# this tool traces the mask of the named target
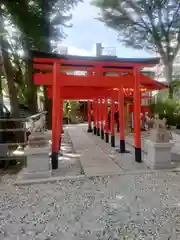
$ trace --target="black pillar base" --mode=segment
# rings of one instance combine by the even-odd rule
[[[97,128],[97,136],[100,136],[100,128]]]
[[[104,139],[104,130],[102,128],[101,133],[101,139]]]
[[[125,140],[120,140],[120,153],[125,153],[126,152],[125,147]]]
[[[105,142],[108,143],[109,143],[109,133],[105,133]]]
[[[52,169],[58,169],[58,152],[52,152],[51,157],[51,161]]]
[[[111,136],[111,147],[115,147],[115,136]]]
[[[135,148],[135,161],[140,163],[141,161],[142,163],[141,149],[142,148]]]
[[[93,130],[94,134],[95,136],[97,133],[97,129],[95,125]]]
[[[90,125],[88,125],[88,129],[87,132],[90,133],[92,132],[92,126]]]

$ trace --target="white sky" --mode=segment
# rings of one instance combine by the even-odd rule
[[[117,32],[109,28],[102,23],[95,19],[98,15],[99,10],[90,4],[91,0],[85,0],[85,2],[77,5],[79,6],[72,11],[73,16],[72,21],[74,27],[65,30],[68,36],[62,43],[62,45],[68,46],[68,53],[75,55],[95,55],[95,47],[94,49],[95,44],[100,42],[106,47],[116,47],[116,52],[119,57],[150,57],[151,55],[144,51],[136,50],[132,48],[127,48],[121,43],[117,41],[117,36],[118,36]]]

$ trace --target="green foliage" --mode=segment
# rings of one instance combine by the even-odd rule
[[[43,38],[42,30],[41,25],[43,24],[40,14],[39,16],[39,11],[38,6],[34,6],[34,4],[29,4],[30,1],[21,1],[21,3],[18,2],[20,1],[12,1],[4,0],[0,2],[3,4],[4,8],[5,17],[7,17],[13,27],[17,27],[20,31],[22,35],[22,39],[28,38],[29,42],[30,45],[42,44]],[[28,27],[31,26],[33,27]]]
[[[4,6],[4,14],[8,19],[11,23],[12,26],[16,27],[20,30],[22,41],[26,41],[25,45],[39,50],[46,51],[47,45],[50,45],[50,39],[56,42],[60,41],[66,36],[63,31],[64,27],[68,27],[68,23],[72,16],[69,13],[72,7],[76,6],[80,0],[50,0],[46,1],[42,0],[15,1],[3,0],[1,3],[1,7]]]
[[[71,118],[70,117],[70,116],[77,112],[80,108],[80,104],[79,101],[68,101],[70,100],[64,102],[63,110],[64,116],[65,117]]]
[[[165,98],[164,99],[159,97],[159,98],[156,99],[156,102],[154,99],[151,103],[150,106],[151,111],[153,115],[158,114],[160,119],[166,118],[167,120],[167,124],[170,125],[175,126],[178,124],[180,124],[180,103],[177,101],[173,99]]]
[[[119,32],[120,40],[133,47],[143,49],[141,48],[153,49],[153,51],[155,46],[165,57],[165,50],[167,50],[167,44],[172,40],[176,41],[175,46],[170,49],[176,51],[179,47],[180,29],[179,31],[180,19],[180,2],[176,0],[171,1],[159,0],[154,1],[154,0],[113,0],[94,0],[93,3],[96,6],[100,8],[102,13],[99,19],[104,22],[109,26],[113,28]]]
[[[174,98],[178,100],[180,97],[180,81],[179,77],[175,77],[174,75],[173,80],[170,84],[171,90],[172,88],[173,98]]]
[[[128,46],[138,49],[145,49],[153,51],[159,54],[165,67],[165,77],[168,82],[172,82],[173,67],[173,62],[180,48],[180,1],[178,0],[166,1],[168,0],[93,0],[92,4],[98,7],[102,11],[98,19],[103,22],[108,26],[114,29],[118,32],[119,40],[124,43]],[[171,85],[169,91],[169,97],[173,98],[172,97]]]
[[[36,95],[36,88],[33,83],[32,75],[33,71],[31,66],[32,64],[30,60],[30,50],[35,49],[41,51],[50,52],[57,47],[57,44],[67,35],[63,32],[65,27],[72,27],[69,23],[71,17],[70,11],[80,0],[5,0],[0,1],[0,46],[1,50],[4,54],[4,58],[8,64],[8,66],[3,60],[3,74],[6,79],[3,79],[3,84],[4,89],[0,93],[5,92],[9,94],[11,105],[11,109],[16,109],[17,118],[20,116],[18,103],[29,103],[28,107],[31,105],[33,109],[37,109],[33,107],[37,102]],[[19,51],[20,51],[24,53],[23,58]],[[53,39],[53,45],[51,44]]]
[[[6,50],[9,51],[9,55],[11,59],[12,68],[15,75],[16,86],[17,86],[18,97],[21,102],[31,102],[32,98],[32,92],[36,91],[36,88],[30,90],[30,84],[33,88],[33,85],[27,81],[32,81],[32,71],[28,68],[29,66],[28,62],[30,55],[30,50],[35,49],[48,52],[57,46],[56,44],[60,42],[66,36],[64,32],[64,27],[71,27],[67,24],[71,19],[70,10],[78,4],[81,0],[50,0],[46,1],[42,0],[33,0],[21,1],[15,0],[11,1],[7,0],[2,0],[0,4],[0,11],[2,12],[5,25],[5,31],[3,35],[6,40]],[[22,59],[19,53],[20,50],[24,52],[26,58]],[[51,46],[50,40],[53,40],[53,46]]]

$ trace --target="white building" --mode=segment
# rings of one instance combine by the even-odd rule
[[[59,45],[57,50],[59,54],[64,55],[68,55],[68,47],[67,46],[63,46]]]

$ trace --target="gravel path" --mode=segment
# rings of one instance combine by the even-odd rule
[[[180,240],[180,173],[158,171],[154,173],[141,172],[140,174],[128,171],[123,175],[118,175],[110,177],[103,177],[85,178],[74,181],[69,180],[52,183],[27,186],[16,186],[12,185],[12,179],[0,182],[0,240],[103,240],[130,240],[134,239],[155,240]],[[71,142],[68,135],[65,132],[64,136],[62,149],[66,155],[77,160],[73,166],[76,171],[69,171],[75,175],[81,168],[78,162],[78,156],[76,156]],[[66,176],[70,165],[67,164],[62,170]],[[111,148],[106,148],[106,154],[111,154]],[[130,166],[125,164],[121,166],[125,170]],[[67,161],[71,162],[70,157]]]
[[[155,174],[125,175],[111,177],[87,179],[76,181],[64,181],[51,184],[45,184],[20,187],[15,187],[10,184],[0,184],[0,239],[3,240],[57,240],[63,239],[68,240],[88,239],[86,240],[127,239],[160,239],[164,240],[173,239],[180,239],[180,184],[180,175],[175,173],[166,173],[160,172]]]

